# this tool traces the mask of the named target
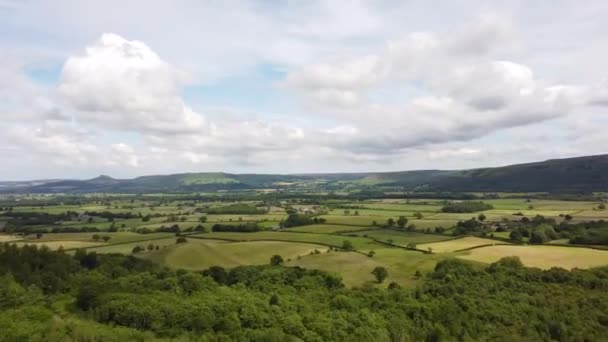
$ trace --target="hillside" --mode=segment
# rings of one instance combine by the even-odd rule
[[[208,191],[271,188],[285,188],[303,186],[309,187],[330,185],[368,188],[373,187],[389,187],[412,191],[485,192],[577,192],[608,191],[608,155],[598,155],[573,158],[561,159],[491,168],[483,168],[464,170],[427,170],[375,173],[294,174],[290,175],[264,174],[194,173],[144,176],[131,179],[117,179],[107,176],[101,176],[87,180],[42,180],[22,182],[0,182],[0,192],[13,192],[49,193],[64,192],[69,193],[114,192],[140,193]]]

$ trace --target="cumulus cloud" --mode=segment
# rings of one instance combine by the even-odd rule
[[[75,109],[74,115],[78,121],[85,123],[91,122],[115,129],[162,133],[187,133],[200,132],[205,126],[205,119],[186,105],[179,95],[179,90],[186,78],[175,68],[164,61],[144,43],[139,41],[129,41],[115,34],[102,34],[98,41],[87,47],[82,54],[70,57],[64,65],[59,86],[59,90],[68,104]]]
[[[442,34],[431,32],[420,32],[407,35],[404,39],[388,43],[386,48],[375,55],[367,55],[343,61],[305,66],[288,74],[286,85],[307,99],[315,98],[320,106],[319,112],[349,120],[351,129],[347,131],[322,132],[320,139],[328,146],[357,153],[393,154],[408,148],[440,143],[472,140],[508,128],[526,125],[568,115],[575,107],[592,103],[601,104],[601,86],[592,90],[584,86],[556,84],[537,78],[529,66],[498,58],[501,44],[508,42],[511,36],[508,22],[494,16],[489,16],[458,30],[453,34]],[[420,94],[404,94],[401,102],[366,101],[370,92],[383,87],[397,87],[401,85],[414,86]],[[334,92],[351,101],[336,101],[331,97],[321,95]],[[334,111],[337,105],[341,111]]]
[[[608,82],[593,83],[600,69],[605,71],[608,41],[603,22],[593,19],[608,11],[608,6],[596,2],[592,16],[580,6],[546,6],[508,5],[512,17],[501,15],[500,6],[487,6],[488,12],[474,16],[480,6],[474,2],[433,6],[413,2],[393,3],[357,1],[341,2],[290,2],[279,6],[254,2],[233,4],[186,1],[180,7],[137,1],[106,18],[103,8],[119,6],[115,0],[97,4],[58,1],[51,5],[43,2],[13,3],[0,11],[0,28],[16,34],[1,42],[0,76],[0,175],[35,174],[39,164],[61,176],[100,173],[128,176],[150,173],[216,170],[271,172],[353,171],[489,165],[601,150],[605,143],[602,114],[608,101]],[[32,54],[63,66],[56,81],[29,75],[27,62]],[[549,15],[561,18],[559,27],[541,20]],[[428,20],[439,12],[451,14],[441,21]],[[501,147],[514,140],[524,147]],[[261,88],[271,94],[262,99],[257,97]],[[226,109],[225,113],[206,109],[218,106]],[[100,32],[111,32],[88,44]],[[543,131],[543,140],[533,140]],[[557,136],[554,131],[571,133]]]

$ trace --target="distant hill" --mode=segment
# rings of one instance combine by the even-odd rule
[[[487,191],[504,192],[537,192],[608,191],[608,155],[599,155],[562,159],[556,159],[539,162],[512,165],[502,167],[449,171],[434,170],[379,173],[370,175],[363,180],[372,180],[377,184],[402,186],[409,189],[436,191],[467,192]]]
[[[21,182],[0,182],[0,192],[55,193],[59,192],[72,193],[107,192],[140,193],[208,191],[271,188],[285,188],[303,186],[311,187],[331,184],[338,185],[373,188],[390,187],[413,191],[482,192],[574,192],[608,191],[608,154],[573,158],[548,160],[547,161],[490,168],[483,168],[464,170],[428,170],[372,173],[293,174],[289,175],[265,174],[192,173],[144,176],[131,179],[115,179],[105,175],[87,180],[41,180]]]

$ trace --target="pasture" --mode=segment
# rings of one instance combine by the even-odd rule
[[[446,235],[425,234],[413,232],[401,231],[386,229],[380,229],[376,230],[359,231],[352,234],[359,236],[374,239],[387,243],[391,243],[404,246],[410,243],[420,244],[441,241],[451,239],[451,237]]]
[[[418,245],[418,249],[426,250],[430,249],[434,253],[448,253],[480,246],[487,245],[491,245],[495,244],[504,243],[495,240],[479,238],[477,237],[462,237],[464,238],[453,239],[446,241],[422,244]]]
[[[343,236],[328,234],[303,233],[282,231],[278,232],[266,231],[261,232],[245,233],[217,232],[191,235],[192,238],[213,239],[220,239],[234,241],[274,241],[297,242],[311,243],[321,245],[336,247],[340,248],[346,239],[351,242],[354,248],[363,252],[367,252],[381,246],[369,239],[360,237]]]
[[[268,264],[271,257],[276,254],[280,255],[286,260],[309,254],[315,251],[325,252],[327,247],[304,243],[279,242],[275,241],[233,242],[193,239],[189,239],[187,243],[175,244],[159,250],[142,255],[143,257],[169,267],[193,270],[203,270],[215,265],[229,268],[244,265],[255,265]]]
[[[313,225],[301,226],[285,229],[292,232],[314,233],[329,234],[343,232],[351,232],[365,230],[369,230],[371,227],[359,226],[338,225],[322,224],[317,225]]]

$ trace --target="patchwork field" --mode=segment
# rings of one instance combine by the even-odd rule
[[[466,255],[458,256],[459,258],[486,263],[491,263],[499,260],[500,258],[508,256],[515,256],[519,257],[523,264],[530,267],[537,267],[547,269],[554,267],[559,267],[567,269],[578,268],[590,268],[608,265],[608,251],[599,250],[588,248],[553,246],[512,246],[498,245],[479,248],[468,251]]]
[[[45,245],[52,249],[61,247],[72,251],[80,247],[99,253],[132,254],[174,268],[200,270],[216,265],[229,268],[240,265],[267,264],[271,255],[280,254],[291,265],[320,269],[340,274],[347,285],[361,285],[372,281],[371,269],[378,266],[385,267],[389,274],[387,281],[395,281],[404,286],[414,286],[421,281],[413,275],[417,272],[429,273],[439,260],[456,256],[471,261],[492,262],[503,256],[518,255],[526,265],[542,267],[590,267],[608,264],[605,252],[588,249],[542,246],[502,246],[500,241],[475,237],[455,238],[452,234],[458,221],[477,217],[482,212],[486,217],[485,223],[499,222],[505,219],[519,222],[524,215],[530,218],[541,214],[561,222],[565,214],[573,216],[572,222],[603,219],[608,219],[608,210],[599,210],[599,202],[543,200],[520,198],[486,199],[482,201],[493,205],[494,209],[471,213],[445,213],[440,211],[447,200],[431,199],[397,199],[343,200],[339,199],[306,201],[291,199],[274,201],[246,200],[175,200],[176,196],[163,194],[157,195],[151,194],[130,199],[128,195],[110,200],[102,195],[80,205],[15,205],[12,211],[20,213],[57,215],[58,218],[28,225],[27,236],[0,235],[0,242],[14,242],[20,245],[26,244]],[[160,228],[178,225],[183,234],[192,234],[192,228],[202,225],[209,232],[216,223],[235,226],[253,221],[266,230],[252,233],[242,232],[216,232],[187,235],[188,243],[176,244],[176,234],[155,232]],[[285,220],[292,209],[301,214],[327,211],[324,224],[308,225],[273,231]],[[271,208],[268,213],[254,214],[246,210],[239,214],[221,214],[222,210],[216,210],[217,214],[206,214],[205,210],[216,209],[241,203],[244,207]],[[405,215],[418,232],[410,232],[383,228],[389,218],[395,219]],[[345,240],[355,247],[355,252],[334,251],[328,252],[329,247],[341,248]],[[420,250],[432,250],[433,254],[427,254],[402,248],[412,243]],[[434,232],[435,227],[445,227],[443,235],[421,233],[429,229]],[[51,233],[52,230],[92,230],[96,232]],[[0,229],[4,231],[10,219],[10,215],[2,215]],[[511,231],[493,232],[494,236],[508,239]],[[567,235],[548,243],[568,244]],[[93,235],[110,237],[108,241],[94,240]],[[140,234],[142,227],[153,232],[148,234]],[[60,216],[67,211],[73,212],[70,217]],[[413,215],[418,212],[423,216],[420,220]],[[144,250],[133,254],[134,247]],[[462,250],[488,245],[468,251]],[[320,254],[309,254],[316,249]],[[347,196],[348,192],[335,192]],[[373,250],[373,257],[366,255]],[[119,232],[107,232],[110,228]],[[336,206],[351,207],[345,209]]]

